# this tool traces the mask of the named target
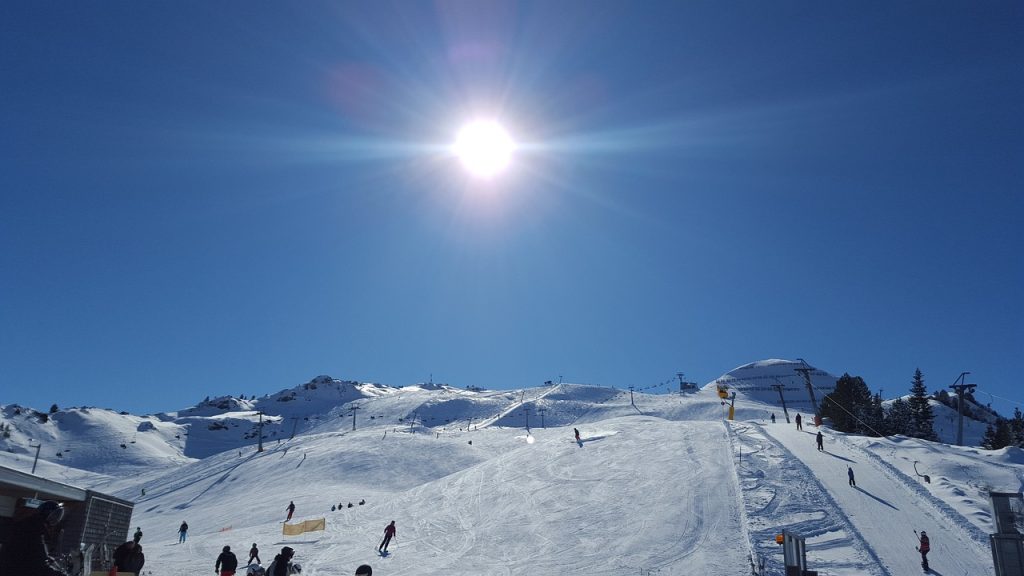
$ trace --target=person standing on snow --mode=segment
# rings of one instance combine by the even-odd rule
[[[774,414],[775,413],[771,413],[770,418],[771,423],[776,423],[776,418]]]
[[[816,438],[817,447],[818,451],[823,451],[823,435],[820,429],[817,433]]]
[[[930,550],[930,542],[926,532],[922,531],[919,536],[919,544],[917,548],[921,555],[922,561],[921,565],[924,571],[929,571],[929,567],[927,559],[927,555]]]
[[[289,505],[286,509],[288,513],[287,515],[286,522],[291,520],[294,512],[295,510],[295,506],[293,500],[292,502],[291,500]]]
[[[856,487],[854,472],[850,466],[848,466],[848,477],[849,485],[855,487]]]
[[[378,548],[378,552],[387,553],[387,548],[392,538],[396,536],[396,528],[394,519],[392,520],[389,525],[385,528],[384,533],[384,537],[382,542]]]
[[[143,533],[140,526],[139,528],[138,526],[133,536],[133,539],[137,545],[141,540]]]
[[[800,414],[798,413],[795,418],[796,428],[798,430],[802,430],[802,418]]]
[[[0,574],[23,576],[66,576],[49,553],[46,540],[58,528],[64,513],[62,505],[54,501],[46,501],[36,509],[36,513],[13,523],[10,527],[9,538],[0,549]]]
[[[187,522],[183,521],[179,528],[179,544],[185,542],[187,537],[187,532],[189,528]]]
[[[290,547],[286,546],[281,549],[281,554],[277,554],[266,572],[266,576],[289,576],[292,572],[292,565],[291,560],[294,555],[294,550]]]
[[[261,562],[259,555],[259,551],[256,543],[254,542],[249,552],[249,558],[247,564],[251,564],[254,558],[255,558],[257,564],[260,564]]]
[[[579,429],[574,428],[574,433],[576,442],[580,442],[580,432],[577,430]]]
[[[134,540],[130,540],[119,546],[113,553],[113,562],[117,569],[117,572],[139,574],[144,566],[145,560],[141,545],[137,544]]]
[[[221,576],[234,576],[238,563],[236,556],[230,551],[230,546],[224,546],[221,553],[217,558],[215,564],[215,572]]]

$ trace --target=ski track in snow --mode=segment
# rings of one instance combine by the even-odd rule
[[[841,512],[839,505],[811,471],[780,442],[766,433],[763,426],[753,423],[731,423],[728,428],[737,460],[737,478],[742,488],[745,516],[754,555],[766,560],[766,574],[773,576],[785,574],[780,546],[775,543],[775,536],[785,529],[806,537],[808,565],[811,570],[826,563],[830,568],[821,574],[840,575],[871,574],[881,576],[893,576],[881,566],[881,562],[858,531]]]

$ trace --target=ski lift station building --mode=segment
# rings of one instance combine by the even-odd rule
[[[43,478],[6,467],[0,466],[0,545],[8,541],[15,521],[33,513],[35,508],[44,501],[53,500],[62,503],[65,509],[62,533],[55,544],[56,549],[50,549],[53,555],[85,551],[91,546],[99,548],[119,545],[127,540],[134,503],[87,489],[80,488]]]

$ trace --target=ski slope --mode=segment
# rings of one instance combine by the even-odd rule
[[[852,442],[843,434],[832,434],[825,429],[824,451],[818,452],[815,441],[816,427],[810,426],[799,432],[793,425],[777,425],[763,427],[768,435],[782,443],[799,462],[811,470],[838,505],[840,511],[879,559],[883,575],[909,574],[920,571],[920,556],[915,549],[917,543],[914,531],[926,531],[930,536],[932,551],[929,555],[930,567],[935,574],[949,575],[992,574],[992,561],[987,535],[956,510],[921,487],[922,481],[908,476]],[[848,485],[847,465],[854,469],[856,486]]]
[[[60,413],[43,425],[27,410],[8,419],[22,436],[40,429],[74,457],[39,461],[39,475],[109,493],[136,502],[132,524],[144,529],[145,576],[184,576],[209,571],[222,547],[229,544],[243,562],[251,543],[258,542],[265,566],[284,545],[292,546],[307,576],[351,574],[360,563],[372,564],[376,574],[583,574],[751,574],[751,564],[763,563],[765,576],[785,574],[775,535],[785,530],[806,536],[808,565],[824,576],[890,576],[921,573],[913,530],[927,530],[932,538],[931,566],[940,576],[993,574],[986,536],[992,528],[988,491],[1016,492],[1024,486],[1024,456],[1018,448],[990,451],[903,438],[865,438],[826,431],[825,453],[816,451],[812,424],[801,432],[782,420],[770,425],[768,416],[779,408],[739,395],[734,422],[723,421],[726,409],[712,389],[690,394],[633,394],[610,388],[568,384],[499,393],[431,386],[392,390],[367,385],[328,386],[326,381],[275,396],[289,401],[259,400],[291,424],[265,440],[262,453],[245,437],[247,414],[217,399],[173,422],[154,422],[97,409]],[[294,522],[325,517],[327,529],[295,536],[281,535],[289,500],[297,505]],[[388,558],[375,554],[384,526],[395,519],[399,531]],[[33,464],[32,453],[0,452],[1,464],[27,472]],[[359,429],[352,430],[354,412],[336,398],[359,397]],[[235,446],[201,458],[187,457],[235,438]],[[189,540],[179,545],[176,532],[182,520],[190,524]],[[858,488],[847,486],[846,465],[854,467]],[[107,445],[137,431],[138,442]],[[226,421],[239,424],[226,430],[212,424]],[[573,427],[582,431],[582,442],[573,442]],[[181,418],[200,419],[184,429]],[[538,427],[542,408],[548,427]],[[926,484],[915,469],[931,476]]]

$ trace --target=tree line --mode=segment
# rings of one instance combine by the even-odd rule
[[[934,429],[935,416],[929,400],[935,400],[955,409],[959,399],[942,390],[934,395],[928,395],[921,369],[916,369],[912,379],[909,398],[897,398],[885,407],[880,394],[872,394],[862,377],[845,374],[837,380],[835,390],[824,397],[819,416],[830,419],[833,428],[839,431],[869,436],[901,435],[933,441],[939,441]],[[1010,420],[992,412],[995,419],[990,423],[982,442],[982,448],[997,449],[1009,446],[1024,447],[1024,417],[1018,407]],[[973,413],[968,407],[968,400],[973,402],[973,397],[965,393],[965,415],[973,417],[978,410],[989,411],[976,405]]]

